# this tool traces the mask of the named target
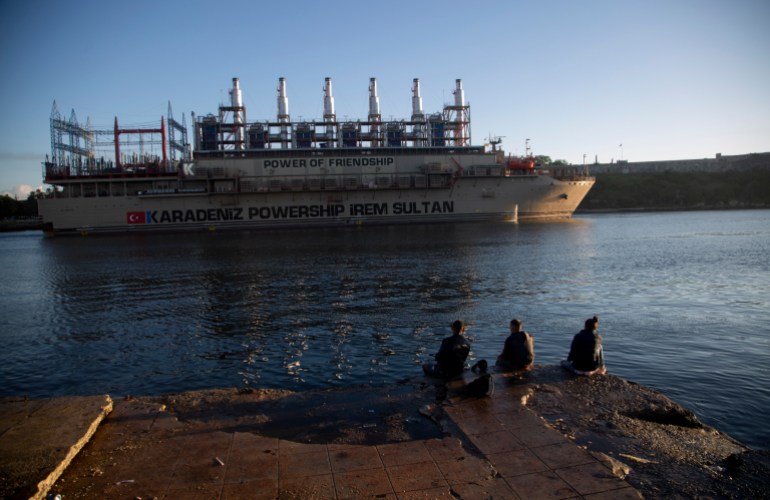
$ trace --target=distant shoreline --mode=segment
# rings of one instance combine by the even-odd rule
[[[28,220],[16,221],[9,221],[5,220],[0,222],[0,232],[13,232],[33,230],[42,230],[43,224],[42,220],[36,220],[32,221]]]
[[[575,215],[586,214],[635,213],[664,212],[715,211],[753,210],[770,209],[770,206],[759,206],[745,207],[741,206],[735,207],[721,207],[706,206],[702,207],[640,207],[618,208],[578,208],[574,213]]]
[[[694,210],[721,210],[763,208],[770,208],[770,193],[766,188],[770,180],[770,170],[757,169],[753,170],[713,172],[629,172],[595,173],[596,182],[575,212],[602,211],[671,211]]]

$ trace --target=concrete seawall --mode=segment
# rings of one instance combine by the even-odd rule
[[[593,174],[618,173],[658,173],[681,172],[717,172],[763,170],[770,170],[770,152],[727,156],[717,155],[713,158],[657,161],[638,162],[620,161],[613,163],[598,163],[587,165],[589,171]]]
[[[644,162],[620,162],[612,164],[597,164],[586,167],[596,179],[596,183],[578,208],[578,212],[599,211],[656,210],[704,210],[770,208],[770,153],[724,156],[709,159]]]

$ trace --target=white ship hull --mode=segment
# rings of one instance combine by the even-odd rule
[[[39,210],[50,231],[57,233],[84,233],[244,229],[412,223],[458,222],[486,220],[502,220],[506,221],[569,218],[593,184],[593,180],[560,181],[544,176],[534,176],[527,178],[507,177],[458,179],[452,187],[443,189],[361,189],[346,191],[287,192],[202,194],[174,192],[120,197],[104,196],[39,199]]]

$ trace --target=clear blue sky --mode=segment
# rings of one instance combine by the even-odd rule
[[[249,120],[275,117],[277,78],[286,76],[291,118],[321,119],[323,78],[332,77],[338,118],[366,118],[368,78],[377,77],[383,117],[409,118],[411,79],[420,77],[425,111],[434,113],[450,100],[455,78],[462,78],[471,110],[473,143],[480,144],[491,134],[503,136],[507,152],[523,153],[525,139],[530,138],[534,153],[574,162],[619,159],[621,154],[629,161],[706,157],[770,151],[770,3],[766,0],[569,0],[519,1],[391,0],[387,2],[336,1],[105,1],[5,0],[0,5],[0,192],[13,192],[21,185],[37,187],[42,184],[41,162],[50,151],[49,117],[54,99],[66,118],[73,108],[81,124],[89,117],[95,127],[110,127],[115,116],[125,125],[160,121],[170,100],[177,120],[181,115],[215,113],[220,102],[225,101],[232,76],[240,78]]]

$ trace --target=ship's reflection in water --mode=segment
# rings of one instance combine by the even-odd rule
[[[697,412],[704,420],[752,443],[770,436],[759,423],[770,404],[770,375],[764,368],[770,341],[769,295],[770,211],[583,216],[570,222],[516,225],[496,223],[320,229],[297,231],[215,233],[43,239],[37,232],[1,236],[0,264],[5,268],[0,314],[8,324],[0,334],[5,348],[0,358],[4,395],[113,394],[151,394],[212,387],[253,386],[300,390],[363,383],[385,383],[420,374],[420,364],[431,359],[454,318],[466,320],[474,358],[493,362],[501,347],[511,318],[518,317],[535,337],[537,363],[556,364],[567,352],[571,338],[587,316],[600,314],[609,371],[660,389]]]

